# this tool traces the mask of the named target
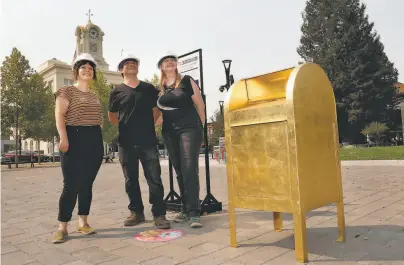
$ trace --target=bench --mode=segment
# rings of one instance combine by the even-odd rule
[[[29,163],[31,164],[30,167],[33,168],[34,168],[34,161],[23,161],[16,163],[18,162],[13,162],[9,161],[8,163],[7,161],[8,168],[11,169],[11,165],[14,164],[25,164]]]

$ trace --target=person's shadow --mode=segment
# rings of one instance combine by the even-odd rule
[[[389,261],[404,261],[404,226],[392,225],[380,225],[358,226],[346,225],[346,242],[336,242],[338,235],[337,219],[331,217],[336,214],[331,211],[319,211],[315,212],[311,212],[310,216],[317,215],[331,218],[327,220],[335,220],[335,226],[329,227],[307,227],[307,247],[309,253],[321,257],[320,261],[310,260],[310,262],[324,262],[337,260],[342,262],[351,261],[378,261],[382,264],[388,264]],[[291,214],[283,214],[283,218],[285,227],[283,231],[279,232],[273,231],[272,212],[250,211],[236,213],[237,230],[243,232],[237,233],[239,248],[248,247],[269,247],[274,246],[287,249],[294,251],[294,244],[293,227],[292,223],[293,219]],[[208,233],[215,233],[216,230],[229,230],[228,216],[227,212],[223,211],[202,217],[204,227],[199,229],[192,229],[186,224],[177,224],[172,222],[172,229],[179,229],[184,230],[187,236],[195,236],[197,241],[198,236]],[[143,231],[156,229],[151,220],[147,220],[146,222],[138,226],[132,227],[113,227],[96,230],[98,233],[90,236],[95,239],[102,238],[110,238],[129,239],[134,237],[138,233]],[[256,230],[261,227],[258,223],[262,224],[264,221],[268,223],[268,230],[265,232],[257,232]],[[227,233],[228,238],[225,238],[226,247],[230,247],[230,240],[229,233]],[[79,238],[82,236],[73,234],[70,238]],[[146,244],[155,244],[153,243],[143,243]],[[251,236],[243,236],[247,234]]]

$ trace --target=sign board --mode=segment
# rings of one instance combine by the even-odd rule
[[[182,76],[187,75],[191,76],[195,81],[198,86],[202,89],[203,88],[202,73],[202,50],[200,49],[195,51],[182,55],[178,57],[178,63],[177,65],[179,72]]]

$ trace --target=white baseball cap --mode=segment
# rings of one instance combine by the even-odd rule
[[[73,62],[72,67],[74,70],[74,67],[78,62],[83,61],[89,61],[93,63],[94,65],[95,66],[96,66],[96,62],[92,56],[90,54],[86,53],[83,53],[81,54],[75,58]]]
[[[175,59],[173,60],[178,61],[178,58],[174,53],[168,52],[158,60],[157,67],[160,68],[162,63],[165,59],[170,58]]]
[[[123,67],[123,63],[127,61],[136,61],[139,66],[140,62],[139,58],[138,58],[132,54],[127,54],[123,56],[122,56],[119,62],[117,67],[118,71]]]

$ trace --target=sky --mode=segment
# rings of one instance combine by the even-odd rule
[[[207,113],[209,118],[219,107],[219,101],[224,99],[225,93],[219,92],[219,87],[225,84],[225,75],[222,59],[232,59],[231,70],[235,80],[284,69],[297,65],[301,59],[296,50],[300,43],[302,16],[305,6],[306,0],[289,0],[285,1],[273,0],[198,0],[118,0],[114,1],[94,0],[0,0],[0,63],[10,54],[13,47],[18,48],[29,61],[31,66],[36,69],[45,61],[54,58],[71,63],[74,53],[76,41],[74,33],[77,26],[86,24],[88,19],[86,13],[91,9],[93,23],[101,27],[105,34],[103,44],[104,56],[111,70],[115,70],[121,55],[121,50],[134,54],[141,59],[139,79],[151,79],[154,73],[159,73],[156,64],[159,57],[167,52],[173,52],[179,55],[198,49],[203,49],[203,63],[204,87],[207,100]],[[404,14],[404,0],[362,0],[366,5],[370,21],[375,22],[375,29],[380,35],[387,55],[399,72],[399,81],[404,83]]]

